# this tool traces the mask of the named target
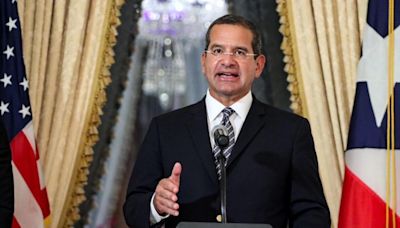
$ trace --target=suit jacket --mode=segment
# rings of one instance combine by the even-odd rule
[[[319,176],[317,160],[310,128],[307,120],[294,114],[285,112],[264,104],[254,99],[227,164],[227,221],[237,223],[267,223],[275,227],[317,227],[330,227],[330,216]],[[178,217],[171,216],[163,221],[166,227],[174,227],[181,221],[216,222],[216,218],[220,211],[219,185],[208,132],[205,99],[198,103],[160,116],[153,119],[138,155],[128,188],[124,211],[127,224],[135,228],[149,227],[150,201],[159,180],[169,176],[175,161],[182,164],[178,202],[180,206]]]
[[[11,152],[5,128],[2,121],[0,119],[0,227],[11,227],[14,209],[14,192],[13,177],[11,163]]]

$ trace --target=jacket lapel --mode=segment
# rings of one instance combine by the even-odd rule
[[[230,157],[228,161],[227,167],[243,152],[245,148],[257,134],[264,125],[265,121],[264,115],[265,117],[266,112],[265,108],[266,106],[262,104],[253,96],[253,102],[245,121],[240,132],[236,142],[234,146]]]
[[[207,114],[205,106],[205,98],[203,100],[196,104],[192,106],[192,109],[190,109],[190,116],[186,123],[192,140],[195,146],[196,152],[199,156],[209,176],[213,183],[218,184],[218,182],[215,165],[209,138],[207,119]]]

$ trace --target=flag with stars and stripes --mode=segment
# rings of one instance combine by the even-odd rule
[[[34,129],[32,122],[32,112],[29,99],[28,90],[28,82],[25,73],[22,50],[21,29],[19,21],[16,0],[0,0],[0,73],[0,118],[4,123],[10,146],[12,153],[12,163],[14,182],[14,196],[15,200],[13,225],[11,227],[44,227],[49,223],[50,217],[50,212],[48,199],[45,185],[41,170],[39,159],[39,153],[35,143]]]
[[[339,228],[380,227],[400,227],[400,220],[399,216],[400,208],[400,156],[399,152],[400,144],[400,52],[400,0],[394,0],[394,21],[393,25],[394,31],[394,48],[389,48],[389,4],[389,0],[370,0],[368,3],[367,22],[364,28],[362,54],[359,64],[355,98],[349,131],[347,150],[345,154],[345,174],[339,218]],[[388,115],[387,108],[391,107],[388,96],[389,91],[394,94],[394,112],[389,112],[394,118],[394,123],[388,124]],[[389,143],[394,149],[387,151],[387,136],[392,134],[387,132],[388,127],[394,130],[394,143]],[[391,66],[394,66],[393,84],[389,84],[390,73]],[[394,56],[394,64],[389,64],[389,55]]]

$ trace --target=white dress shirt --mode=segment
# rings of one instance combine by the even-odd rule
[[[235,141],[236,141],[245,120],[250,109],[253,99],[250,90],[246,95],[236,102],[230,106],[235,112],[231,115],[229,119],[234,130]],[[205,102],[207,114],[207,119],[211,148],[215,146],[214,137],[212,134],[212,129],[217,125],[221,123],[223,117],[222,110],[226,107],[213,97],[210,94],[209,89],[206,95]],[[153,203],[155,195],[155,192],[151,198],[150,207],[151,211],[150,216],[150,223],[153,224],[157,223],[166,218],[170,215],[163,216],[159,215],[156,210]],[[212,151],[209,152],[212,153]]]
[[[236,141],[251,106],[253,99],[250,90],[246,95],[236,102],[230,106],[235,112],[231,115],[229,119],[233,128],[234,132],[235,140]],[[213,97],[210,94],[208,90],[205,101],[207,113],[208,128],[209,132],[209,136],[211,144],[211,148],[213,148],[215,144],[214,140],[214,136],[212,135],[212,131],[215,126],[221,123],[223,116],[222,110],[226,107]]]

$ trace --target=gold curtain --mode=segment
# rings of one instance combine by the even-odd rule
[[[70,226],[78,217],[77,206],[84,200],[83,189],[88,173],[87,168],[91,160],[92,148],[97,139],[97,127],[100,121],[101,109],[105,101],[105,86],[110,83],[109,68],[113,61],[113,52],[111,48],[115,43],[116,27],[119,23],[119,8],[124,0],[107,0],[101,1],[79,0],[39,0],[33,1],[19,0],[18,3],[23,35],[23,41],[24,55],[27,75],[29,79],[31,103],[36,134],[50,202],[52,227]]]
[[[352,0],[348,1],[336,0],[278,0],[278,6],[277,10],[281,16],[281,32],[284,37],[282,46],[285,56],[286,69],[288,73],[289,89],[292,93],[292,109],[296,112],[306,116],[310,121],[314,137],[320,169],[320,174],[323,184],[325,193],[331,212],[332,226],[337,227],[338,214],[340,205],[342,184],[344,172],[344,150],[346,149],[348,129],[355,90],[357,64],[360,56],[362,31],[365,21],[367,5],[367,0]]]

